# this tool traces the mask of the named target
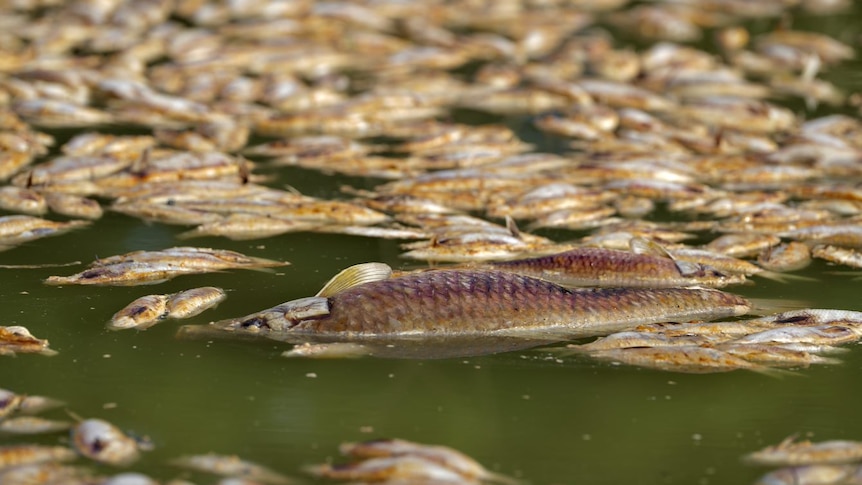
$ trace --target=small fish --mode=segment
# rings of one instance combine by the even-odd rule
[[[479,485],[480,481],[468,478],[444,466],[425,458],[407,455],[390,457],[371,458],[358,462],[339,465],[326,464],[306,467],[306,471],[314,476],[336,480],[342,480],[359,481],[363,483],[371,482],[392,483],[432,483],[440,485],[454,485],[458,484]]]
[[[805,268],[811,263],[812,251],[806,244],[794,241],[787,243],[783,243],[769,248],[760,253],[757,258],[757,263],[762,267],[769,271],[781,272],[794,271]]]
[[[701,373],[726,372],[741,369],[745,369],[760,372],[767,372],[768,368],[717,349],[699,346],[668,346],[664,347],[636,347],[595,351],[590,353],[589,357],[659,370],[690,373]]]
[[[137,441],[128,436],[111,423],[100,419],[87,419],[74,426],[71,432],[71,440],[78,453],[97,462],[115,466],[123,466],[131,464],[139,458],[139,447]]]
[[[290,263],[248,256],[233,251],[191,247],[176,247],[158,251],[137,251],[98,260],[91,264],[89,269],[67,277],[61,276],[50,276],[45,280],[45,284],[54,285],[79,284],[84,285],[118,285],[123,286],[160,283],[182,274],[197,274],[237,268],[254,269],[267,268],[286,265]]]
[[[766,474],[757,481],[754,485],[835,485],[851,483],[858,483],[862,470],[858,465],[809,465],[803,466],[782,468]]]
[[[0,446],[0,470],[4,470],[15,467],[26,465],[51,462],[61,462],[74,460],[77,456],[74,450],[63,446],[33,445],[7,445],[5,446]]]
[[[854,249],[840,247],[829,245],[816,245],[811,250],[811,255],[816,258],[825,260],[834,263],[857,268],[862,268],[862,252]]]
[[[231,477],[238,477],[253,480],[261,483],[282,484],[292,483],[289,478],[261,465],[242,459],[235,455],[221,455],[213,453],[185,456],[172,460],[171,464],[188,469],[201,471]]]
[[[851,342],[858,340],[860,335],[859,331],[844,325],[821,325],[819,326],[807,326],[803,327],[791,326],[766,330],[735,339],[731,342],[738,344],[771,344],[794,343],[805,343],[834,345]]]
[[[281,336],[322,337],[344,341],[393,337],[493,335],[506,336],[588,336],[626,329],[643,323],[673,320],[699,320],[745,314],[751,306],[744,298],[711,289],[660,288],[568,289],[550,282],[507,272],[480,270],[432,270],[391,278],[391,268],[381,263],[368,263],[348,268],[334,278],[315,296],[292,301],[244,317],[216,322],[213,328],[236,333],[261,333]]]
[[[65,430],[71,427],[71,423],[67,421],[52,420],[31,416],[17,416],[19,417],[9,418],[0,422],[0,432],[15,434],[35,434],[50,433]]]
[[[166,303],[167,318],[178,319],[190,318],[199,314],[208,309],[215,307],[225,299],[227,295],[221,288],[213,287],[201,287],[187,290],[171,295]]]
[[[14,355],[17,353],[37,353],[42,355],[51,356],[56,355],[57,351],[50,349],[48,340],[35,338],[26,327],[20,326],[0,326],[0,355]]]
[[[17,411],[24,398],[24,396],[5,389],[0,389],[0,419],[2,419]]]
[[[774,365],[796,365],[823,364],[836,364],[841,362],[833,358],[823,357],[812,352],[787,347],[783,345],[763,344],[736,344],[732,342],[717,345],[716,348],[735,356],[742,358],[748,361],[753,362]]]
[[[491,472],[475,460],[461,452],[449,447],[438,445],[427,445],[399,439],[380,439],[356,443],[344,443],[339,446],[339,451],[344,455],[354,459],[364,460],[373,458],[396,457],[408,456],[421,458],[437,464],[456,472],[467,480],[478,480],[512,484],[517,483],[514,479]]]
[[[862,442],[843,440],[833,440],[820,442],[802,441],[796,441],[796,436],[790,436],[777,445],[769,446],[761,450],[744,455],[743,460],[749,463],[767,466],[832,465],[853,463],[862,460]]]
[[[138,298],[113,315],[107,326],[110,329],[115,330],[135,328],[142,330],[151,327],[168,316],[168,295],[155,295],[146,295]]]

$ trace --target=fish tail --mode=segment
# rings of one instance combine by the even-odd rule
[[[754,274],[754,276],[762,277],[774,281],[782,283],[799,282],[814,282],[818,280],[816,278],[787,273],[777,272],[765,270]]]
[[[763,316],[808,308],[811,306],[810,302],[804,300],[775,298],[777,299],[759,298],[748,298],[752,308],[748,314]]]

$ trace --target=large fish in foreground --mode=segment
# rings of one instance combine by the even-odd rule
[[[216,322],[202,328],[187,327],[181,332],[187,335],[206,334],[223,331],[238,334],[261,334],[275,339],[293,342],[347,342],[378,343],[386,341],[420,342],[423,347],[434,341],[452,346],[457,342],[467,345],[460,351],[468,353],[490,353],[499,349],[481,349],[495,338],[503,339],[505,350],[512,350],[512,340],[552,341],[605,334],[651,322],[704,320],[744,314],[750,310],[750,302],[738,296],[712,289],[690,288],[625,288],[569,289],[548,281],[507,272],[488,270],[442,269],[391,277],[391,268],[382,263],[367,263],[346,269],[330,281],[316,296],[298,299],[244,317]]]

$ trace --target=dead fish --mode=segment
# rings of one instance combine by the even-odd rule
[[[14,215],[8,216],[0,217],[0,244],[5,245],[15,245],[41,238],[51,236],[62,234],[73,229],[89,225],[90,221],[75,220],[63,222],[57,222],[35,217],[23,215]]]
[[[840,247],[829,245],[816,245],[811,250],[811,255],[816,258],[825,260],[834,263],[857,268],[862,268],[862,252],[854,249]]]
[[[839,360],[818,355],[816,353],[794,348],[789,348],[783,345],[763,344],[738,344],[731,342],[717,345],[716,348],[735,356],[753,362],[774,365],[796,365],[823,364],[839,364]]]
[[[35,434],[50,433],[65,430],[71,427],[71,423],[67,421],[53,420],[32,416],[19,416],[17,417],[9,418],[0,422],[0,432],[15,434]]]
[[[90,219],[98,219],[102,217],[103,213],[102,207],[96,200],[72,194],[67,194],[56,192],[48,192],[43,194],[47,204],[51,211],[68,217]]]
[[[199,314],[206,310],[216,306],[225,299],[227,295],[223,289],[215,287],[201,287],[187,290],[171,295],[166,303],[167,318],[178,319],[190,318]]]
[[[640,332],[636,330],[616,332],[586,344],[569,344],[564,348],[584,352],[589,352],[637,347],[655,347],[678,346],[684,345],[691,346],[707,344],[715,341],[715,337],[700,335],[678,335],[674,336],[657,332]]]
[[[83,456],[98,462],[115,466],[126,466],[139,459],[139,450],[138,443],[132,438],[128,436],[111,423],[100,419],[87,419],[74,426],[71,432],[71,439],[76,450]]]
[[[88,485],[94,483],[98,478],[92,476],[92,472],[82,467],[63,465],[53,462],[17,466],[7,469],[0,469],[0,482],[5,484],[22,485],[51,485],[55,484],[72,485]],[[100,485],[105,485],[100,480]]]
[[[191,247],[175,247],[159,251],[138,251],[97,260],[89,269],[67,277],[61,276],[50,276],[45,280],[45,284],[54,285],[79,284],[84,285],[132,285],[161,283],[179,275],[213,272],[228,269],[260,269],[286,265],[290,263],[248,256],[233,251]]]
[[[0,419],[2,419],[18,410],[20,404],[23,400],[24,396],[5,389],[0,389]]]
[[[33,464],[52,462],[62,462],[74,460],[77,456],[74,450],[63,446],[33,445],[26,445],[12,445],[0,446],[0,470],[5,470],[15,467]]]
[[[843,440],[833,440],[820,442],[802,441],[796,441],[796,436],[790,436],[777,445],[769,446],[763,449],[744,455],[743,460],[752,464],[768,466],[832,465],[852,463],[862,460],[862,442]]]
[[[381,263],[368,263],[348,268],[331,280],[316,296],[294,300],[248,316],[214,323],[214,328],[239,333],[257,333],[314,337],[322,336],[339,340],[378,339],[382,337],[496,335],[526,336],[543,335],[587,336],[615,331],[654,321],[710,319],[746,313],[751,307],[745,299],[718,290],[670,288],[654,289],[640,288],[590,289],[570,290],[550,282],[506,272],[483,270],[434,270],[390,278],[391,268]]]
[[[282,357],[295,358],[312,358],[319,359],[334,358],[338,359],[368,356],[374,355],[373,348],[360,344],[348,342],[318,343],[314,344],[307,342],[296,345],[291,349],[282,353]]]
[[[0,208],[7,211],[14,212],[36,216],[41,215],[46,213],[48,209],[47,203],[44,197],[36,191],[30,189],[18,187],[10,185],[0,187]]]
[[[397,457],[406,456],[422,458],[456,472],[465,479],[488,481],[511,484],[516,483],[515,479],[494,473],[488,470],[475,460],[461,452],[447,446],[422,444],[400,439],[381,439],[355,443],[344,443],[339,446],[339,451],[344,455],[354,459],[364,460],[372,458]]]
[[[808,465],[804,466],[782,468],[766,474],[759,479],[755,485],[834,485],[852,483],[858,483],[861,468],[857,465]]]
[[[234,213],[216,220],[204,223],[191,230],[177,236],[182,239],[205,236],[221,236],[233,240],[243,240],[260,239],[293,232],[307,231],[318,227],[321,223],[310,221],[305,221],[279,217],[242,213]]]
[[[602,350],[590,353],[590,357],[631,365],[667,371],[694,373],[726,372],[741,369],[745,369],[760,372],[768,373],[770,369],[717,349],[700,346],[668,346],[666,347],[637,347],[618,349]]]
[[[43,339],[39,339],[33,336],[27,328],[22,326],[0,326],[0,355],[14,355],[17,353],[37,353],[43,355],[52,356],[58,353],[54,350],[50,349],[48,340]]]
[[[25,395],[18,405],[17,410],[18,413],[27,414],[36,414],[46,410],[64,406],[65,402],[49,397],[34,395]]]
[[[168,310],[167,305],[169,295],[146,295],[136,299],[125,307],[113,315],[107,326],[110,330],[115,330],[135,328],[142,330],[151,327],[168,316]]]
[[[188,469],[200,471],[231,477],[241,477],[262,483],[283,484],[292,483],[289,478],[261,465],[242,459],[235,455],[223,455],[211,453],[207,454],[184,456],[171,461],[172,464]]]
[[[433,461],[421,457],[409,456],[403,456],[371,458],[358,462],[339,465],[326,464],[306,467],[306,471],[314,476],[337,480],[346,480],[368,482],[398,483],[406,481],[408,483],[431,483],[444,485],[453,484],[473,484],[477,485],[482,482],[469,479]]]
[[[791,326],[766,330],[735,339],[731,343],[740,344],[771,344],[794,343],[806,343],[834,345],[856,341],[860,336],[859,331],[847,326],[837,325],[822,325],[820,326],[807,326],[803,327]]]
[[[792,241],[788,243],[783,243],[769,248],[760,253],[757,258],[757,263],[766,270],[779,272],[794,271],[807,267],[811,263],[812,252],[806,244],[798,242]]]
[[[700,264],[674,260],[668,257],[599,248],[578,248],[566,252],[534,258],[488,263],[489,267],[499,270],[507,271],[548,280],[566,286],[637,287],[673,287],[698,285],[713,287],[718,287],[745,282],[745,277],[741,275],[728,275],[708,266]]]

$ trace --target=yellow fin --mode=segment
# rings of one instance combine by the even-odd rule
[[[647,255],[666,258],[674,260],[671,254],[662,246],[656,242],[639,236],[633,236],[629,241],[630,251],[635,254]]]
[[[347,289],[356,286],[375,281],[389,279],[392,274],[392,270],[390,266],[384,263],[362,263],[346,268],[329,280],[315,296],[320,297],[330,297]]]

